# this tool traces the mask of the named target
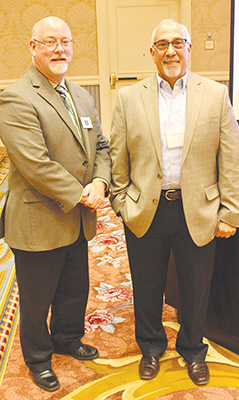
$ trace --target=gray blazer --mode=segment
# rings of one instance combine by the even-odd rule
[[[95,234],[96,224],[96,213],[91,213],[89,209],[78,203],[84,186],[92,181],[93,177],[101,177],[110,183],[110,171],[109,144],[107,139],[102,136],[101,128],[91,96],[81,87],[66,80],[66,84],[72,97],[79,117],[90,117],[94,128],[88,129],[82,129],[83,141],[69,114],[58,95],[47,78],[38,71],[33,64],[26,74],[3,92],[0,97],[0,136],[7,150],[10,159],[9,182],[9,194],[5,211],[5,241],[13,248],[30,251],[40,251],[49,250],[73,243],[77,238],[82,224],[86,239],[90,240]]]

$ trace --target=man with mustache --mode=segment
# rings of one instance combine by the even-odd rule
[[[188,72],[187,67],[191,51],[191,41],[186,27],[172,20],[163,20],[153,32],[150,52],[157,69],[156,75],[119,91],[113,115],[110,150],[112,162],[112,187],[111,200],[114,211],[123,218],[134,291],[136,339],[142,353],[139,369],[141,379],[152,379],[159,373],[159,361],[167,347],[167,339],[161,319],[164,292],[166,283],[168,262],[171,248],[175,259],[180,299],[181,326],[177,336],[176,349],[186,362],[189,376],[196,385],[208,384],[209,378],[209,371],[205,360],[208,346],[203,342],[203,329],[207,312],[208,300],[214,261],[215,237],[227,238],[234,235],[239,224],[239,129],[228,96],[226,86]]]
[[[10,161],[9,178],[9,193],[5,208],[5,239],[14,253],[18,286],[20,295],[20,339],[25,362],[32,373],[34,383],[46,391],[53,391],[59,389],[59,382],[51,367],[52,353],[69,355],[80,360],[91,360],[98,357],[98,350],[81,342],[84,332],[84,319],[89,287],[87,243],[96,233],[96,211],[103,203],[110,176],[109,142],[103,136],[93,101],[88,92],[64,78],[72,59],[73,43],[70,29],[64,21],[56,17],[48,17],[39,21],[33,28],[30,46],[33,63],[27,73],[2,93],[0,99],[0,135],[7,149]],[[49,328],[47,322],[49,306],[51,310]]]

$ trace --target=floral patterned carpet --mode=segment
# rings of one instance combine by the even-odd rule
[[[13,255],[11,251],[5,243],[3,239],[0,239],[0,328],[0,384],[1,384],[4,374],[11,348],[12,342],[17,325],[19,310],[19,302],[18,289],[15,276],[15,271]],[[7,155],[2,150],[0,146],[0,213],[1,213],[5,200],[5,195],[8,186],[7,182],[8,176],[9,163]]]
[[[160,373],[153,381],[143,381],[138,378],[138,364],[141,357],[134,336],[134,321],[132,284],[129,269],[123,229],[121,219],[115,216],[111,208],[108,199],[98,214],[97,235],[89,244],[90,272],[90,293],[86,316],[86,332],[83,342],[96,346],[99,350],[100,355],[97,360],[86,362],[76,360],[68,356],[58,355],[53,355],[52,366],[60,382],[60,390],[50,393],[44,391],[33,384],[30,372],[24,364],[20,348],[19,333],[17,329],[0,389],[0,396],[1,400],[129,400],[239,400],[239,356],[209,341],[209,349],[207,360],[211,374],[211,380],[207,386],[199,388],[194,385],[188,377],[187,369],[183,360],[175,350],[175,339],[179,326],[177,322],[175,309],[165,304],[163,315],[164,324],[168,339],[168,348],[160,362]]]

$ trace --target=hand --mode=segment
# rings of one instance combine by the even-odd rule
[[[218,225],[218,227],[216,233],[216,237],[224,238],[228,238],[236,233],[236,228],[221,221],[220,221]]]
[[[83,190],[82,195],[80,202],[81,203],[85,206],[91,208],[91,212],[93,212],[100,208],[104,201],[105,185],[105,183],[101,181],[97,180],[98,181],[94,181],[87,185],[86,186]]]

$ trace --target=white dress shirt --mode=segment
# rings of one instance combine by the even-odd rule
[[[158,92],[159,114],[162,149],[163,171],[163,180],[162,189],[166,190],[171,189],[178,189],[181,187],[180,170],[181,172],[182,150],[183,148],[181,144],[177,147],[169,148],[167,136],[168,132],[176,129],[178,131],[183,132],[184,136],[186,117],[186,93],[187,73],[176,82],[172,90],[168,82],[164,81],[157,73],[158,85]]]

